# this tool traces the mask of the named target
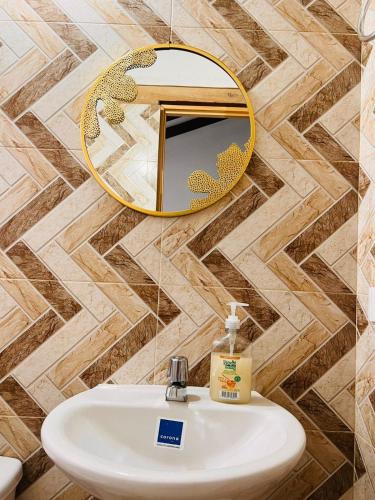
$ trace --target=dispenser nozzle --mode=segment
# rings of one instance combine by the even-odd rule
[[[241,303],[233,301],[234,302],[229,302],[228,304],[231,308],[231,313],[227,318],[225,322],[225,327],[231,329],[239,329],[240,325],[240,321],[237,315],[236,314],[236,308],[240,306],[242,307],[246,307],[249,305],[246,303]]]
[[[233,301],[233,302],[226,303],[231,307],[231,316],[236,316],[236,308],[240,306],[243,307],[247,307],[250,305],[246,303],[242,303]]]

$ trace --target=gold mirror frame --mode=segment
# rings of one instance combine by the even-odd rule
[[[142,51],[160,49],[176,49],[188,51],[202,56],[212,61],[224,70],[232,79],[236,84],[243,95],[247,110],[250,124],[250,135],[245,152],[243,152],[243,165],[237,176],[220,192],[220,196],[196,208],[172,212],[165,212],[161,211],[144,209],[125,200],[112,190],[100,177],[91,161],[87,148],[85,138],[85,119],[87,108],[103,77],[110,70],[115,68],[118,64],[118,60],[113,63],[102,72],[99,75],[92,85],[85,99],[81,114],[80,125],[80,131],[81,145],[84,155],[85,160],[91,172],[96,180],[102,187],[105,191],[122,204],[136,211],[149,215],[163,217],[171,217],[191,214],[199,211],[212,205],[231,191],[241,178],[245,172],[251,158],[255,142],[255,120],[253,108],[249,97],[243,85],[236,75],[221,61],[211,54],[197,48],[187,45],[167,43],[151,45],[136,49]]]

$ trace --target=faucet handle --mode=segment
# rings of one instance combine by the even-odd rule
[[[184,356],[171,356],[170,361],[168,373],[168,377],[171,384],[178,383],[182,385],[186,385],[188,380],[188,359]]]

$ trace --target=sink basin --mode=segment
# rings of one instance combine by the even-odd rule
[[[164,401],[165,386],[123,386],[110,384],[99,386],[63,402],[48,415],[42,428],[42,441],[46,453],[69,477],[93,495],[104,500],[132,500],[139,499],[166,500],[187,499],[202,500],[239,500],[262,499],[296,465],[305,448],[305,433],[297,419],[284,409],[253,392],[251,404],[231,405],[212,401],[206,388],[188,387],[189,399],[187,403]],[[181,447],[157,446],[159,418],[184,422],[184,443]]]

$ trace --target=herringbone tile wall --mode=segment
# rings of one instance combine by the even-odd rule
[[[365,62],[361,85],[362,89],[361,104],[360,164],[367,177],[371,180],[368,190],[360,202],[358,217],[358,260],[357,295],[360,306],[358,310],[358,319],[356,355],[356,403],[355,430],[357,437],[358,445],[368,472],[357,481],[354,489],[356,498],[375,498],[375,340],[374,323],[364,324],[365,328],[359,328],[363,321],[362,310],[367,315],[368,299],[368,289],[375,286],[375,233],[374,229],[375,219],[375,165],[374,161],[375,145],[375,122],[374,107],[375,85],[375,66],[374,51],[367,58],[367,54],[371,46],[364,47]]]
[[[359,2],[355,0],[0,0],[0,296],[0,454],[20,457],[24,462],[24,476],[18,491],[20,500],[84,499],[90,496],[68,480],[45,455],[40,442],[40,427],[47,413],[64,399],[103,382],[126,383],[164,383],[167,361],[172,352],[189,356],[191,384],[208,384],[210,344],[221,334],[227,301],[234,299],[251,303],[242,314],[242,332],[253,345],[256,388],[297,415],[307,431],[308,446],[301,462],[271,498],[285,500],[354,498],[353,483],[370,485],[373,462],[363,459],[370,436],[362,438],[358,448],[355,437],[356,322],[362,338],[371,338],[361,300],[357,300],[357,200],[374,200],[374,174],[359,166],[361,46],[355,31]],[[123,207],[103,192],[85,168],[79,142],[79,114],[85,92],[100,70],[131,48],[170,41],[193,45],[215,54],[238,74],[250,94],[256,112],[257,130],[255,153],[245,176],[232,192],[214,206],[188,217],[165,219],[147,217]],[[366,393],[365,417],[372,397]],[[371,52],[366,47],[363,64]]]

